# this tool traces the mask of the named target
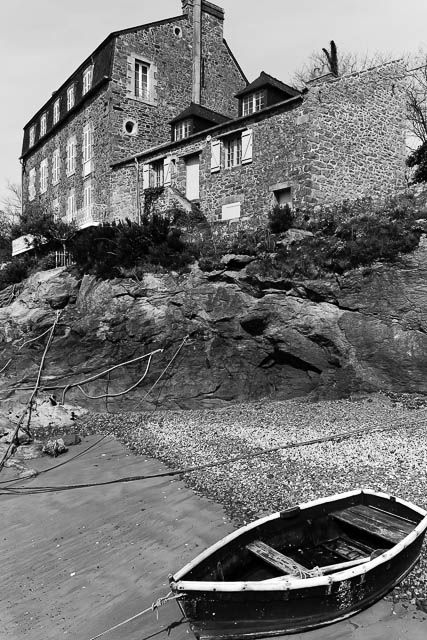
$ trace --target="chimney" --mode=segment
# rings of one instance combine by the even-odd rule
[[[201,0],[193,0],[193,13],[192,17],[193,29],[193,66],[192,77],[193,81],[192,94],[192,101],[197,104],[200,104],[201,100]]]

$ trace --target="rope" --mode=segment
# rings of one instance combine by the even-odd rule
[[[43,369],[47,353],[51,344],[56,327],[62,312],[58,311],[55,321],[50,330],[50,334],[43,353],[39,367],[38,373],[35,386],[27,403],[23,413],[15,428],[9,445],[6,450],[0,463],[0,472],[2,471],[10,451],[14,447],[18,432],[28,411],[27,431],[31,422],[32,406],[33,400],[37,393],[40,383],[41,373]]]
[[[96,396],[93,396],[86,393],[78,383],[77,387],[83,394],[86,398],[93,399],[100,399],[104,398],[117,397],[126,394],[131,391],[139,385],[145,378],[148,372],[151,362],[153,356],[154,355],[150,354],[147,366],[145,371],[141,378],[135,383],[127,389],[121,392],[113,393],[107,393]]]
[[[160,597],[157,601],[153,602],[151,606],[127,619],[108,629],[95,636],[92,637],[88,640],[96,640],[101,637],[112,631],[117,629],[122,626],[130,622],[147,613],[156,611],[157,614],[159,607],[167,602],[172,600],[177,599],[182,596],[178,595],[172,596],[172,592],[169,592],[166,596]]]
[[[187,334],[183,339],[180,345],[170,361],[160,374],[156,380],[150,388],[146,393],[143,398],[138,401],[133,410],[134,411],[139,407],[141,403],[145,401],[145,400],[161,379],[166,372],[172,364],[188,339],[189,335]]]
[[[111,367],[95,375],[83,380],[63,386],[53,387],[56,389],[63,389],[61,404],[64,404],[65,399],[65,395],[68,390],[73,387],[85,384],[94,380],[108,373],[117,368],[131,364],[147,357],[151,358],[154,354],[163,352],[163,349],[158,349],[149,353],[118,364]]]
[[[39,339],[48,333],[51,329],[50,328],[38,336],[35,337],[24,342],[18,349],[19,352],[25,345],[35,341]],[[0,371],[0,374],[5,370],[12,360],[14,358],[10,358],[8,361]]]
[[[396,422],[386,427],[382,426],[375,428],[367,427],[338,434],[331,435],[299,442],[291,442],[271,448],[256,452],[253,452],[218,461],[181,469],[168,471],[150,475],[125,477],[107,481],[95,483],[89,483],[70,485],[63,485],[55,487],[46,486],[29,488],[24,486],[20,486],[11,488],[5,488],[4,491],[18,495],[26,495],[38,493],[45,493],[116,484],[171,476],[182,475],[215,467],[223,466],[272,454],[281,450],[285,450],[318,444],[330,441],[340,441],[368,433],[373,433],[381,431],[389,431],[402,426],[402,422]],[[413,421],[409,428],[416,425],[425,423],[425,418]]]

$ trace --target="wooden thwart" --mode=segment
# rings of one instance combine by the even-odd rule
[[[283,573],[288,575],[292,575],[291,567],[292,565],[302,572],[308,572],[307,568],[301,565],[291,558],[288,557],[261,541],[257,540],[246,545],[246,549],[250,551],[255,555],[263,560]]]
[[[415,525],[399,517],[365,505],[358,505],[333,513],[333,517],[337,520],[353,526],[362,531],[373,534],[390,543],[396,544],[413,531]]]

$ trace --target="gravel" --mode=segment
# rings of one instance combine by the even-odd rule
[[[158,411],[154,413],[92,414],[78,422],[81,434],[112,433],[136,454],[149,455],[161,460],[174,470],[247,455],[248,459],[185,474],[181,476],[193,490],[223,505],[227,513],[237,526],[262,515],[317,498],[361,487],[384,491],[400,497],[427,509],[427,403],[425,398],[411,395],[378,394],[344,400],[328,400],[313,402],[302,399],[254,402],[212,410],[172,411]],[[395,589],[390,597],[404,605],[412,604],[427,612],[427,553],[424,549],[419,563],[404,582]],[[334,435],[335,440],[289,449],[280,449],[261,456],[254,454],[292,442],[299,442]],[[342,439],[344,432],[366,429],[365,433]],[[388,429],[375,432],[378,427]]]

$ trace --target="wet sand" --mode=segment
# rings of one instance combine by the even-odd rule
[[[61,492],[19,496],[1,495],[1,535],[2,581],[0,608],[0,640],[56,640],[63,637],[75,640],[87,640],[149,606],[154,601],[168,592],[167,577],[209,545],[234,529],[221,507],[195,494],[179,481],[160,478],[149,480]],[[90,436],[55,461],[49,458],[31,461],[31,466],[41,471],[60,462],[69,462],[34,479],[20,482],[29,488],[109,480],[130,475],[148,475],[165,470],[165,466],[155,460],[133,455],[113,438],[109,437],[77,459],[72,458],[100,439]],[[427,634],[427,616],[419,611],[403,608],[385,600],[344,622],[308,633],[291,636],[303,640],[424,640]],[[104,636],[105,640],[182,640],[192,638],[188,625],[183,623],[176,602],[169,602],[159,610],[159,618],[150,613]],[[12,475],[8,469],[1,477],[2,482]]]

